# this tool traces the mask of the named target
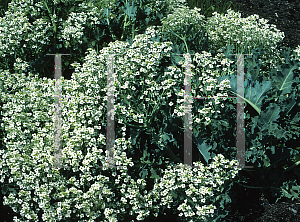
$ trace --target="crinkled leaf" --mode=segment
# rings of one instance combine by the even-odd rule
[[[298,65],[297,67],[295,60],[294,63],[295,64],[285,64],[281,67],[280,65],[277,66],[277,70],[271,70],[271,72],[273,83],[274,88],[282,92],[280,93],[283,95],[290,93],[292,89],[292,85],[294,82],[295,81],[294,78],[293,70],[298,69]]]
[[[271,103],[268,108],[260,113],[260,121],[258,122],[260,126],[267,125],[268,125],[272,122],[274,122],[279,118],[279,114],[281,110],[279,106],[277,104]]]
[[[272,88],[271,83],[271,81],[264,81],[261,83],[257,81],[255,81],[254,86],[250,86],[253,85],[249,83],[253,83],[248,79],[251,79],[251,77],[248,73],[244,86],[245,90],[245,96],[241,99],[243,99],[249,104],[260,114],[263,99],[266,97],[266,93]],[[220,82],[226,79],[227,79],[231,82],[229,84],[231,88],[228,90],[231,92],[241,98],[241,97],[241,96],[237,94],[237,77],[233,75],[228,75],[220,78]]]

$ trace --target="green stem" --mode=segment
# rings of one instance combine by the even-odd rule
[[[175,33],[173,32],[170,33],[176,36],[183,41],[184,41],[185,46],[186,48],[186,52],[189,53],[188,47],[186,41],[185,42],[186,36],[182,37],[181,37]]]
[[[153,109],[151,114],[149,115],[151,116],[149,122],[148,120],[149,125],[154,116],[153,115],[153,114],[156,110],[157,106],[158,108],[158,103],[156,103],[154,108]],[[164,89],[161,97],[164,97],[162,96],[166,94],[164,94],[165,90]]]
[[[123,40],[125,29],[125,28],[127,25],[127,13],[125,16],[124,23],[123,27],[121,40]],[[126,3],[127,6],[127,0],[126,0],[125,4]]]
[[[247,188],[256,189],[264,189],[264,187],[255,187],[244,185],[240,183],[237,183],[240,185]]]
[[[276,53],[277,56],[281,61],[283,63],[285,62],[279,57],[278,53]]]
[[[287,172],[291,170],[300,164],[300,161],[297,162],[292,165],[292,166],[282,172]]]
[[[121,40],[123,40],[125,29],[125,28],[127,25],[127,15],[125,15],[124,23],[123,27]]]
[[[44,3],[46,7],[50,17],[53,27],[54,32],[55,44],[56,42],[57,34],[57,30],[56,23],[54,21],[53,16],[45,0]],[[55,10],[54,8],[54,12],[55,14]]]
[[[134,39],[135,33],[135,23],[133,23],[132,30],[132,41]]]
[[[186,49],[186,53],[189,53],[188,47],[186,41],[185,40],[185,36],[183,39]]]
[[[116,37],[111,29],[109,19],[107,16],[106,19],[108,26],[109,31],[113,40],[116,41],[117,39],[117,37]],[[107,13],[108,15],[108,10],[106,7]]]

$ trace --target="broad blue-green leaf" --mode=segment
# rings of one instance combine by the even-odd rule
[[[207,164],[208,162],[211,158],[210,153],[208,152],[212,147],[207,145],[204,141],[202,144],[201,144],[197,142],[197,147],[199,151],[203,157]]]
[[[128,16],[134,21],[136,20],[136,16],[137,8],[134,4],[136,3],[133,1],[131,6],[129,2],[128,1],[125,5],[125,7],[122,7],[123,10],[126,15]]]
[[[252,59],[251,57],[247,58],[245,58],[245,63],[247,63],[247,69],[248,67],[247,73],[248,73],[252,76],[252,80],[254,81],[258,80],[258,77],[260,72],[260,68],[262,64],[262,62],[260,59],[257,64],[257,62],[258,58],[257,60],[258,55],[257,54],[253,54]],[[246,68],[246,65],[245,66]]]
[[[295,100],[295,90],[292,95],[289,96],[290,99],[283,102],[282,101],[283,105],[283,110],[284,108],[283,112],[286,113],[287,116],[293,108],[297,103]]]
[[[272,77],[274,88],[275,88],[283,93],[280,94],[284,95],[290,93],[292,89],[292,85],[294,81],[293,69],[294,70],[298,68],[298,67],[295,63],[291,65],[289,64],[284,64],[282,68],[279,64],[277,67],[278,70],[271,70]]]
[[[237,76],[233,75],[228,75],[224,77],[221,77],[219,81],[224,81],[222,80],[227,79],[231,82],[228,84],[232,87],[228,90],[237,96],[243,99],[250,105],[260,114],[263,99],[266,97],[266,93],[272,88],[271,83],[271,81],[264,81],[261,83],[257,81],[256,80],[254,84],[248,79],[251,79],[251,75],[248,74],[244,84],[245,94],[243,98],[241,95],[237,94]],[[253,84],[254,86],[251,85]]]
[[[264,125],[268,125],[273,122],[274,122],[279,118],[279,114],[281,110],[279,106],[275,104],[271,103],[267,109],[261,112],[260,117],[259,125],[264,126]]]

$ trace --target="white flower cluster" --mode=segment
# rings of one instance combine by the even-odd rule
[[[293,52],[294,59],[300,61],[300,45],[298,45],[298,48],[297,46],[295,50],[294,48],[294,54]],[[300,71],[300,66],[299,69]]]
[[[75,108],[78,100],[74,103],[63,101],[63,111],[68,105],[70,112],[64,115],[62,128],[63,134],[63,162],[70,167],[70,173],[75,175],[67,178],[56,169],[50,168],[54,160],[52,155],[54,139],[53,134],[54,130],[52,109],[54,89],[54,81],[45,78],[41,82],[36,75],[27,77],[15,73],[11,78],[2,71],[1,76],[1,83],[6,87],[14,83],[17,87],[19,81],[24,88],[14,95],[6,95],[6,103],[4,107],[4,123],[5,129],[8,133],[5,142],[8,152],[2,153],[0,163],[1,179],[2,183],[9,178],[9,183],[15,183],[19,188],[16,193],[11,193],[8,197],[4,197],[4,204],[11,206],[21,214],[22,220],[15,219],[14,221],[38,221],[38,211],[43,210],[42,221],[55,221],[73,217],[81,219],[77,221],[94,221],[99,218],[103,221],[117,220],[118,214],[122,212],[126,214],[132,212],[139,214],[138,204],[145,182],[142,178],[136,183],[127,173],[127,167],[133,166],[133,162],[127,158],[124,150],[130,147],[130,142],[120,139],[116,139],[115,154],[114,152],[116,166],[123,167],[111,172],[107,167],[100,169],[101,166],[105,166],[106,160],[103,151],[105,147],[105,136],[101,134],[95,134],[93,128],[84,126],[79,119],[92,114],[96,107],[92,109],[86,109],[88,105],[86,101],[82,101],[83,106]],[[117,184],[121,184],[123,191],[111,191]],[[86,150],[84,155],[82,148],[82,143],[86,143]],[[68,81],[62,80],[62,85],[68,85]],[[68,118],[78,120],[69,123]],[[104,113],[98,113],[97,116],[101,118]],[[104,176],[112,173],[112,177]],[[136,211],[129,207],[135,206]],[[50,194],[55,188],[56,192]],[[39,209],[31,207],[35,205]],[[125,203],[131,202],[130,206]],[[94,172],[98,169],[98,173]]]
[[[209,53],[204,51],[201,54],[197,53],[195,54],[194,61],[196,64],[194,71],[192,71],[192,79],[197,82],[192,84],[191,90],[194,97],[208,97],[204,99],[205,106],[200,110],[198,110],[198,115],[193,118],[193,122],[199,123],[204,120],[204,124],[207,125],[211,122],[210,116],[216,112],[221,114],[220,107],[224,108],[224,104],[220,102],[222,96],[223,101],[227,100],[228,93],[222,93],[226,88],[230,88],[229,81],[227,79],[217,84],[217,79],[221,76],[227,75],[232,73],[229,66],[234,62],[226,58],[224,54],[219,53],[215,56],[213,56]],[[184,105],[176,106],[174,112],[179,116],[184,116]],[[186,92],[182,89],[178,93],[176,89],[175,90],[179,97],[183,97]],[[172,72],[167,72],[168,75],[173,75],[176,80],[181,74],[177,75],[172,74]],[[179,72],[178,68],[174,67],[170,68],[174,73],[175,69],[178,73]],[[184,99],[177,99],[177,104],[184,102]],[[197,107],[197,100],[194,100],[192,105]],[[212,99],[214,99],[214,106],[213,104]],[[179,64],[183,64],[182,60]],[[196,128],[196,124],[192,126]],[[217,108],[217,104],[220,104]]]
[[[214,205],[214,197],[221,193],[220,187],[224,184],[224,181],[235,177],[240,169],[241,168],[235,168],[237,165],[237,161],[231,161],[224,159],[223,155],[219,154],[212,159],[214,160],[207,168],[200,162],[196,162],[194,167],[189,167],[182,164],[168,166],[166,170],[164,170],[164,176],[155,184],[153,189],[146,196],[147,204],[144,205],[150,209],[153,208],[156,216],[158,212],[159,207],[166,207],[170,209],[173,209],[174,213],[179,213],[179,216],[184,216],[186,221],[199,221],[199,219],[206,220],[214,214],[217,208]],[[187,198],[183,202],[176,194],[185,194]],[[231,167],[236,169],[227,170],[224,168],[229,168]]]
[[[185,33],[187,28],[191,25],[195,26],[194,27],[194,30],[204,30],[204,16],[199,14],[200,9],[196,8],[191,10],[186,6],[182,6],[182,7],[174,9],[173,13],[168,15],[167,17],[162,19],[162,31],[167,32],[170,37],[171,40],[175,39],[178,40],[174,42],[178,42],[182,43],[182,40],[179,40],[178,38],[169,32],[173,32],[178,35],[180,33]]]
[[[155,2],[154,9],[152,10],[160,10],[165,7],[167,8],[167,14],[170,13],[171,13],[178,8],[185,7],[183,6],[188,6],[188,2],[185,0],[159,0],[155,1],[152,2]]]
[[[209,40],[209,48],[215,52],[221,49],[227,45],[233,44],[237,47],[233,53],[237,53],[236,49],[237,50],[247,45],[253,48],[258,47],[262,43],[266,50],[270,51],[270,49],[276,48],[277,43],[283,40],[284,36],[284,33],[277,29],[275,25],[266,24],[268,21],[262,18],[260,20],[258,15],[252,15],[246,18],[241,18],[241,14],[230,9],[228,9],[226,14],[222,15],[216,12],[214,12],[212,17],[208,18],[206,24]]]
[[[184,79],[181,72],[169,66],[171,73],[165,72],[162,77],[167,80],[160,83],[155,81],[153,77],[159,75],[159,60],[163,52],[171,51],[170,42],[162,43],[149,41],[155,31],[153,27],[149,27],[146,34],[136,36],[132,45],[128,48],[128,43],[116,41],[101,51],[99,56],[94,49],[89,49],[83,65],[73,64],[76,70],[70,81],[61,77],[62,93],[62,162],[72,176],[67,177],[57,170],[51,168],[54,161],[53,152],[55,122],[54,107],[54,94],[55,90],[54,81],[46,78],[41,80],[30,73],[28,77],[21,73],[10,74],[6,71],[0,74],[1,85],[3,89],[1,97],[4,101],[3,126],[8,135],[4,139],[8,151],[1,154],[0,162],[1,182],[8,181],[15,184],[19,187],[16,193],[11,193],[8,197],[4,197],[4,204],[10,205],[21,214],[22,219],[13,219],[17,221],[37,221],[39,209],[43,211],[42,221],[55,221],[73,217],[78,218],[78,221],[117,221],[122,219],[123,215],[134,215],[137,220],[142,220],[151,213],[157,215],[163,205],[171,206],[170,197],[160,198],[161,204],[151,206],[150,196],[143,190],[147,182],[139,178],[136,182],[127,174],[127,168],[134,164],[131,159],[126,158],[126,149],[133,149],[129,141],[125,140],[125,134],[122,139],[117,137],[114,156],[116,165],[124,167],[118,170],[100,169],[100,166],[106,166],[105,150],[105,106],[107,83],[105,76],[107,72],[107,57],[109,53],[122,54],[115,55],[116,91],[115,95],[117,103],[116,108],[121,110],[123,116],[131,117],[131,113],[136,122],[146,122],[149,118],[130,108],[135,106],[135,102],[130,102],[130,106],[121,105],[120,95],[130,95],[134,98],[145,97],[143,103],[152,106],[159,96],[165,97],[175,88],[181,87]],[[182,181],[188,177],[184,174],[178,174],[176,181]],[[21,67],[22,60],[17,59],[15,67]],[[140,87],[144,87],[136,92],[130,89]],[[175,74],[182,76],[178,79],[172,78]],[[191,193],[190,197],[195,199],[197,194]],[[157,185],[151,195],[155,195]],[[141,85],[142,79],[147,84]],[[180,212],[185,212],[184,210],[180,208]],[[192,216],[189,210],[188,215]]]
[[[91,25],[100,24],[100,20],[98,19],[102,17],[102,16],[96,9],[92,4],[83,3],[79,6],[83,9],[87,10],[89,12],[83,12],[79,13],[71,12],[68,19],[64,22],[63,27],[63,29],[61,25],[62,31],[62,40],[64,43],[66,48],[70,47],[72,45],[77,41],[80,45],[82,42],[82,38],[84,35],[84,29],[87,23]]]
[[[46,22],[43,18],[38,19],[31,23],[30,24],[29,20],[26,15],[29,12],[23,11],[21,7],[16,7],[18,6],[14,1],[8,5],[12,8],[5,12],[5,17],[0,17],[0,53],[2,57],[7,57],[7,55],[14,55],[12,54],[20,55],[24,55],[24,51],[27,49],[34,51],[32,55],[44,53],[43,52],[46,44],[49,45],[51,40],[49,38],[50,34],[48,31],[52,25]],[[25,45],[20,43],[25,41]],[[11,12],[14,10],[14,13]]]

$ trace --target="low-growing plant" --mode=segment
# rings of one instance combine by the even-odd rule
[[[28,221],[32,220],[53,221],[57,220],[66,221],[70,218],[80,221],[92,221],[96,220],[111,221],[123,220],[128,221],[135,220],[142,220],[152,212],[155,216],[166,208],[176,209],[192,218],[209,217],[212,212],[213,204],[219,201],[221,205],[229,201],[225,190],[220,189],[220,197],[205,197],[215,195],[214,188],[219,189],[215,182],[219,185],[234,178],[238,170],[230,168],[236,165],[236,161],[227,161],[218,156],[207,171],[203,171],[204,167],[191,169],[195,176],[188,179],[186,175],[192,175],[188,170],[180,169],[184,174],[179,173],[177,181],[178,190],[171,191],[174,198],[174,205],[170,198],[159,197],[161,187],[158,175],[168,175],[162,168],[157,171],[151,170],[152,175],[156,175],[154,187],[149,190],[145,189],[148,178],[134,178],[132,174],[136,161],[127,157],[132,151],[139,151],[130,145],[133,138],[127,139],[117,136],[116,143],[115,157],[116,165],[121,168],[113,169],[107,168],[104,152],[105,140],[105,124],[103,120],[105,109],[105,66],[101,61],[107,53],[114,50],[137,56],[134,50],[143,49],[142,44],[146,37],[150,38],[154,30],[150,28],[148,34],[137,36],[130,50],[126,50],[126,43],[118,42],[103,50],[103,54],[96,55],[95,50],[90,50],[86,57],[83,67],[76,66],[76,70],[71,81],[62,78],[62,94],[69,97],[62,101],[62,110],[63,122],[62,126],[63,154],[62,159],[65,169],[56,169],[51,167],[54,161],[53,153],[54,131],[54,81],[46,78],[40,80],[38,76],[19,74],[8,75],[8,71],[1,73],[2,88],[10,89],[13,94],[2,93],[5,99],[4,112],[4,127],[7,135],[4,140],[7,149],[1,150],[2,158],[0,163],[1,169],[1,181],[9,184],[5,188],[9,195],[4,197],[4,204],[10,205],[15,211],[20,212],[21,218],[15,218],[14,221]],[[183,184],[187,184],[187,179],[193,181],[195,188],[200,189],[204,198],[208,201],[204,203],[199,200],[195,202],[198,196],[197,191],[190,190],[186,192],[195,192],[195,196],[188,194],[194,203],[192,210],[184,210],[182,204],[186,204],[182,195]],[[123,76],[119,76],[116,86],[127,86],[122,83]],[[149,63],[157,53],[153,52],[145,61]],[[124,63],[117,59],[117,64],[122,63],[126,71],[126,64],[132,66],[137,64]],[[153,49],[160,48],[160,44],[152,41]],[[141,77],[152,78],[141,70]],[[116,115],[116,119],[122,120],[129,116],[123,114],[123,119]],[[119,65],[120,69],[117,73],[126,73],[131,71],[122,72],[123,68]],[[158,204],[149,206],[149,199]],[[24,68],[20,65],[16,65],[16,71]],[[169,165],[169,169],[176,168],[176,164]],[[218,169],[220,163],[226,169]],[[205,191],[205,187],[214,186]],[[162,48],[169,48],[167,43]],[[215,169],[215,172],[208,172]]]
[[[235,12],[231,9],[228,9],[226,14],[223,15],[216,12],[213,13],[213,16],[208,18],[206,23],[207,31],[209,35],[209,49],[214,52],[219,51],[224,47],[230,45],[234,45],[236,49],[231,52],[236,53],[242,53],[249,54],[251,50],[262,46],[268,56],[275,48],[278,42],[282,41],[284,37],[284,33],[277,29],[275,25],[271,24],[267,24],[268,20],[261,18],[257,15],[252,15],[245,18],[241,18],[241,14],[239,12]]]
[[[14,221],[67,221],[71,220],[82,221],[125,221],[142,220],[151,214],[156,216],[168,209],[188,220],[216,220],[225,217],[224,205],[230,201],[228,194],[235,175],[239,184],[251,188],[260,177],[263,191],[269,189],[274,196],[297,197],[297,193],[291,190],[291,196],[284,191],[290,189],[284,186],[299,176],[299,153],[293,141],[299,136],[299,66],[299,48],[292,53],[276,48],[276,43],[284,36],[277,30],[268,32],[264,20],[259,20],[262,24],[256,23],[257,15],[246,19],[235,17],[234,23],[227,17],[233,13],[230,9],[225,16],[216,14],[206,21],[197,8],[189,13],[184,1],[138,2],[122,1],[75,4],[68,0],[39,2],[34,9],[31,1],[22,2],[13,0],[0,27],[4,34],[0,38],[3,57],[0,69],[2,146],[0,150],[0,175],[5,202],[22,215]],[[41,52],[54,53],[58,49],[74,48],[73,55],[68,60],[75,70],[69,79],[62,77],[62,141],[63,145],[62,158],[64,169],[56,169],[52,167],[54,160],[54,81],[38,74],[34,63],[44,59],[35,57],[30,44]],[[220,99],[212,96],[236,96],[237,81],[236,58],[229,54],[243,52],[239,45],[235,45],[234,52],[231,44],[248,43],[251,48],[244,53],[252,53],[252,57],[245,57],[245,106],[246,163],[251,163],[257,168],[252,170],[244,169],[237,175],[238,169],[230,169],[236,162],[232,161],[236,153],[236,100]],[[115,158],[118,169],[108,169],[104,153],[106,125],[107,59],[109,54],[114,54],[116,141]],[[193,162],[200,167],[183,169],[184,123],[184,81],[186,62],[182,53],[191,53],[192,97],[208,97],[206,100],[193,100],[192,114],[193,130]],[[235,34],[245,27],[244,34],[249,33],[245,23],[256,29],[261,37],[259,41],[253,36],[239,36]],[[223,36],[225,30],[219,30],[216,25],[219,21],[232,31],[225,39],[213,37],[218,33]],[[37,37],[24,48],[18,46],[21,38]],[[21,30],[19,35],[10,35],[9,30],[17,28]],[[154,7],[163,9],[168,14],[149,10]],[[242,175],[248,173],[253,178],[245,180]],[[44,39],[40,32],[46,26]],[[228,167],[228,172],[217,167]],[[104,38],[110,39],[104,44]]]

